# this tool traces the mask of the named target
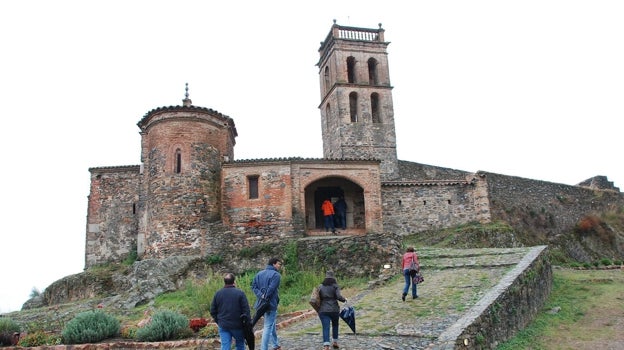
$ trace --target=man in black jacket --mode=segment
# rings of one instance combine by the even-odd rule
[[[247,317],[247,321],[251,319],[249,303],[244,292],[235,286],[235,275],[227,272],[224,276],[224,287],[215,293],[211,306],[210,313],[212,317],[217,324],[220,337],[222,350],[230,350],[232,337],[235,339],[236,350],[245,350],[245,340],[241,316]]]

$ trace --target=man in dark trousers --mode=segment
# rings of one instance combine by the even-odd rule
[[[339,222],[336,224],[344,230],[346,229],[346,217],[347,205],[344,199],[345,198],[341,196],[334,204],[334,208],[337,221]]]
[[[250,309],[247,298],[243,291],[235,287],[235,275],[227,272],[224,276],[224,287],[215,293],[211,304],[210,313],[212,317],[217,324],[221,342],[221,350],[230,350],[232,337],[235,339],[235,350],[245,350],[245,340],[241,315],[245,315],[247,320],[251,320]]]

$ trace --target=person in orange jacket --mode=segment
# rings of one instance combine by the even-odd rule
[[[322,203],[322,204],[321,208],[323,212],[324,220],[324,226],[327,233],[331,227],[331,231],[333,235],[335,232],[334,218],[334,214],[335,214],[333,205],[329,198]]]

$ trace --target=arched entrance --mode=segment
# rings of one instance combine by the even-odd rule
[[[359,185],[345,178],[339,177],[327,177],[314,182],[309,185],[305,188],[306,224],[306,230],[324,230],[323,223],[323,215],[321,209],[322,202],[329,197],[333,204],[342,196],[347,204],[346,216],[347,232],[352,231],[361,231],[366,229],[364,190]]]

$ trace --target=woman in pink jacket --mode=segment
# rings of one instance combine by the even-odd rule
[[[418,256],[415,252],[414,247],[408,247],[402,258],[402,270],[405,280],[405,284],[402,295],[402,299],[404,302],[408,292],[411,284],[412,288],[412,299],[418,298],[417,291],[417,284],[414,283],[412,274],[410,272],[410,267],[413,261],[418,271],[419,267]]]

